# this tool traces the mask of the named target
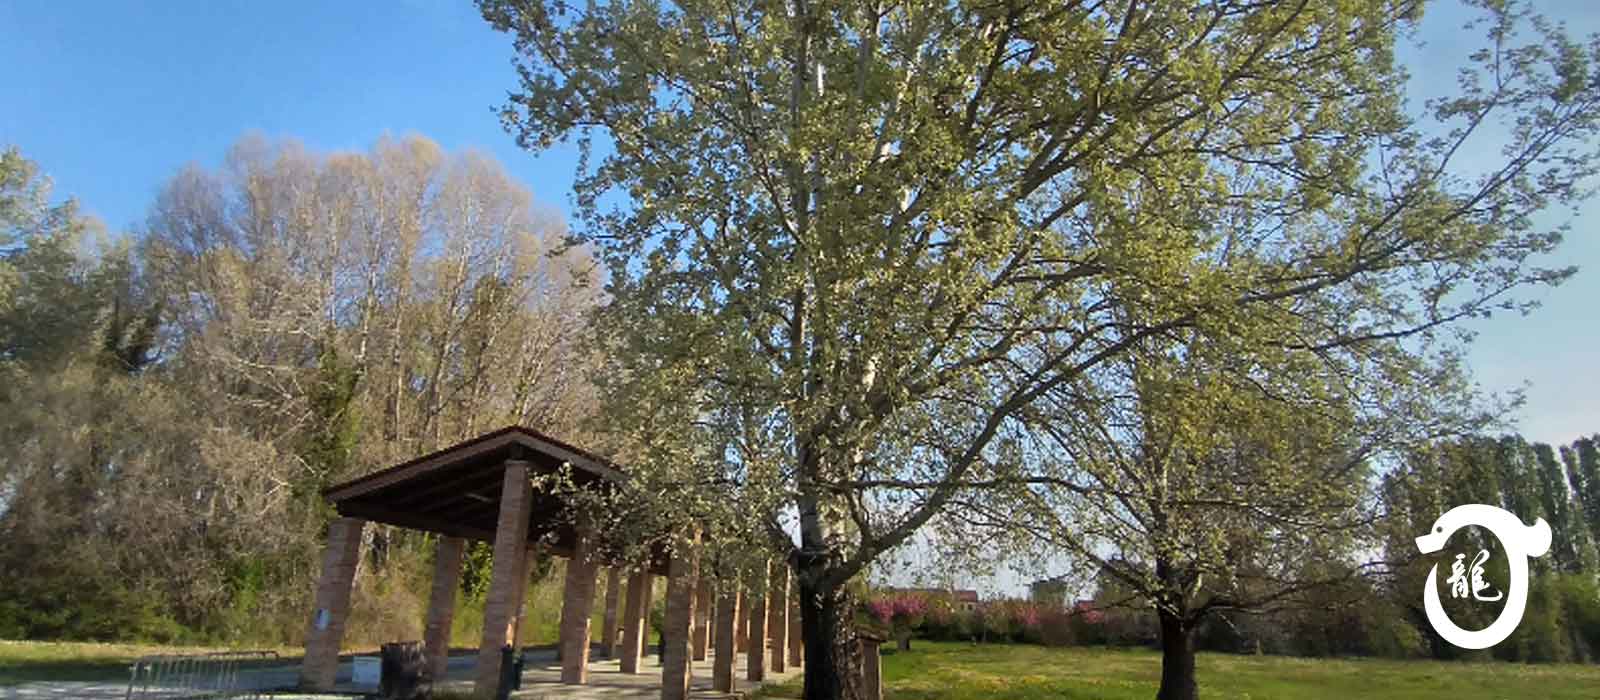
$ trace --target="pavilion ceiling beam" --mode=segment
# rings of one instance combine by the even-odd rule
[[[378,505],[347,501],[337,504],[337,510],[343,516],[396,525],[403,527],[470,539],[488,541],[493,541],[493,531],[484,529],[456,520],[439,519],[413,513],[394,510]]]
[[[443,502],[445,505],[418,512],[425,517],[447,521],[455,521],[465,519],[471,519],[485,522],[489,522],[489,516],[498,512],[499,504],[498,494],[485,500],[471,497],[464,492],[456,499]]]
[[[498,489],[485,484],[457,484],[458,488],[447,494],[442,494],[437,498],[429,502],[397,501],[392,502],[393,507],[436,517],[447,517],[455,513],[481,506],[492,510],[498,508],[499,496]]]
[[[409,491],[398,495],[393,501],[399,507],[410,508],[433,499],[442,494],[458,494],[464,491],[475,491],[492,486],[498,486],[499,476],[505,466],[498,462],[489,464],[451,476],[432,486],[414,491]],[[471,488],[462,488],[470,483]]]

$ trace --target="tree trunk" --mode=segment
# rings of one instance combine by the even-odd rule
[[[1195,672],[1194,630],[1192,625],[1178,615],[1164,608],[1159,608],[1160,636],[1163,656],[1161,684],[1156,700],[1197,700],[1198,694]]]
[[[855,695],[849,691],[855,684],[846,682],[852,665],[838,642],[841,633],[847,632],[844,618],[848,613],[838,590],[820,590],[812,581],[821,580],[822,576],[797,575],[799,581],[803,640],[805,649],[804,662],[804,700],[853,700]]]

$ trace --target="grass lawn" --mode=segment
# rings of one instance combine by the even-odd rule
[[[156,654],[190,654],[227,650],[218,648],[166,646],[131,644],[19,641],[0,640],[0,687],[35,681],[128,681],[130,662],[142,656]],[[280,655],[298,657],[301,649],[278,649]]]
[[[1457,663],[1360,659],[1312,659],[1202,654],[1198,660],[1200,691],[1203,698],[1342,700],[1349,698],[1376,700],[1594,700],[1600,697],[1600,666],[1561,664]],[[1149,650],[1082,647],[1050,648],[1022,645],[980,645],[917,641],[912,652],[886,654],[883,661],[886,700],[976,700],[992,698],[1070,700],[1152,700],[1158,685],[1160,656]],[[125,681],[131,660],[147,654],[199,653],[218,649],[115,644],[0,641],[0,687],[45,680]],[[797,682],[761,693],[770,698],[799,697]],[[280,649],[279,653],[292,660],[300,650]]]
[[[1197,661],[1201,698],[1327,700],[1592,700],[1600,697],[1600,666],[1374,660],[1370,659],[1313,659],[1202,654]],[[883,665],[886,700],[973,700],[993,698],[1071,700],[1152,700],[1159,685],[1160,655],[1150,650],[1083,647],[1051,648],[1021,645],[981,645],[916,641],[912,652],[885,655]],[[762,694],[768,697],[799,697],[798,683]]]

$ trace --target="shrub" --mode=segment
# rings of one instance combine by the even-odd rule
[[[1076,616],[1056,606],[1052,606],[1041,615],[1039,629],[1039,643],[1048,646],[1066,646],[1079,643],[1079,637],[1075,629],[1075,620]]]
[[[920,630],[921,636],[928,639],[948,641],[962,639],[959,615],[950,601],[942,597],[934,597],[929,600],[928,609],[923,619],[923,624]]]

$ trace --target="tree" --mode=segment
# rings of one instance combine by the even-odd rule
[[[1573,476],[1573,483],[1579,485],[1578,498],[1588,522],[1591,533],[1600,533],[1600,451],[1597,451],[1596,443],[1600,436],[1588,436],[1574,441],[1569,449],[1563,451],[1563,458]]]
[[[587,280],[592,265],[580,249],[551,256],[563,231],[498,164],[478,153],[447,154],[426,138],[381,139],[366,153],[314,154],[298,144],[246,136],[229,151],[223,168],[212,172],[192,166],[177,174],[159,194],[142,236],[141,252],[170,311],[168,332],[180,341],[165,371],[173,382],[189,386],[209,417],[255,447],[290,455],[263,471],[274,486],[248,491],[249,497],[268,499],[255,510],[276,515],[272,525],[254,524],[242,535],[254,542],[276,528],[279,541],[309,552],[328,516],[319,493],[327,485],[512,422],[571,435],[583,408],[582,360],[572,338],[594,293]],[[215,464],[218,488],[227,489],[241,465],[225,458]],[[402,534],[374,527],[371,546],[383,552]]]
[[[1552,548],[1552,559],[1557,569],[1569,573],[1596,569],[1596,555],[1581,504],[1574,496],[1575,491],[1566,468],[1557,458],[1555,449],[1544,443],[1536,443],[1528,447],[1533,451],[1533,460],[1537,467],[1538,478],[1545,514],[1553,530],[1562,533],[1561,542]]]
[[[1330,352],[1312,362],[1291,351],[1245,350],[1192,335],[1187,343],[1143,343],[1089,380],[1047,395],[1025,414],[1032,438],[1015,444],[1000,485],[958,499],[959,511],[947,517],[963,521],[969,538],[993,540],[1015,532],[1084,559],[1155,613],[1163,656],[1159,699],[1196,698],[1195,659],[1199,632],[1236,616],[1308,610],[1337,611],[1339,590],[1358,591],[1352,584],[1366,569],[1360,553],[1371,545],[1376,512],[1368,488],[1374,460],[1386,451],[1420,442],[1465,419],[1430,407],[1436,396],[1456,398],[1444,372],[1432,383],[1410,378],[1392,382]],[[1382,366],[1411,369],[1402,351],[1369,346],[1363,360]]]
[[[50,181],[14,147],[0,152],[0,432],[8,436],[6,457],[0,465],[0,567],[19,574],[0,583],[0,634],[105,637],[125,630],[150,633],[149,596],[122,583],[113,567],[99,565],[115,557],[96,536],[103,527],[107,492],[115,488],[121,472],[136,468],[118,432],[159,435],[159,429],[139,430],[142,416],[161,414],[166,405],[158,392],[140,392],[136,378],[155,358],[153,348],[160,307],[149,300],[128,245],[101,239],[99,223],[80,215],[76,201],[50,202]],[[134,399],[146,402],[135,414]]]
[[[17,364],[52,365],[92,342],[91,337],[104,300],[101,292],[107,281],[92,279],[97,269],[82,257],[90,241],[85,239],[99,229],[98,222],[79,215],[77,201],[50,202],[51,182],[40,175],[36,164],[24,157],[16,147],[0,150],[0,364],[11,366]]]
[[[1552,32],[1518,45],[1516,11],[1493,12],[1489,43],[1455,97],[1434,102],[1420,121],[1406,114],[1393,44],[1420,15],[1420,5],[1292,2],[1185,4],[786,2],[567,3],[562,0],[479,0],[485,19],[513,36],[520,80],[501,116],[523,146],[534,150],[574,137],[585,155],[577,186],[579,233],[610,267],[609,306],[599,328],[620,359],[605,389],[621,407],[607,422],[641,448],[628,459],[643,480],[659,470],[682,490],[735,483],[755,517],[795,555],[803,604],[806,698],[840,698],[844,583],[937,517],[963,493],[1000,479],[1007,445],[1026,438],[1025,412],[1047,394],[1092,378],[1148,340],[1184,330],[1314,354],[1389,340],[1425,341],[1461,319],[1521,307],[1514,290],[1568,275],[1534,264],[1560,237],[1533,227],[1529,213],[1575,200],[1594,162],[1583,143],[1595,132],[1598,91],[1587,71],[1591,51]],[[1456,162],[1486,123],[1509,124],[1503,160],[1476,174]],[[685,462],[717,463],[683,475]]]
[[[317,154],[297,144],[247,137],[231,148],[221,168],[185,167],[161,188],[143,229],[93,249],[80,240],[95,229],[69,203],[52,205],[32,166],[8,151],[0,165],[0,432],[8,437],[0,484],[0,634],[55,637],[191,638],[293,643],[302,632],[323,529],[330,515],[320,488],[508,423],[528,425],[584,443],[581,419],[592,403],[584,368],[593,361],[577,345],[595,290],[592,261],[582,249],[557,250],[563,231],[501,167],[481,154],[444,152],[425,138],[382,139],[366,152]],[[426,538],[375,526],[363,560],[404,575],[432,551]],[[399,584],[356,592],[357,615],[412,609],[427,592]]]

